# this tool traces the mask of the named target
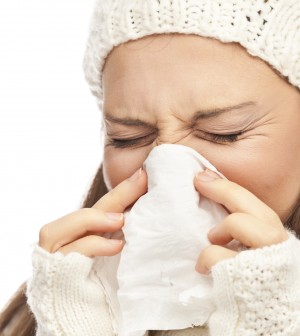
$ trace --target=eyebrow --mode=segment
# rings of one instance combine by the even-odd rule
[[[123,118],[121,118],[115,117],[109,114],[105,114],[105,117],[106,121],[110,121],[110,122],[127,126],[144,126],[153,128],[153,125],[150,123],[143,121],[139,119]]]
[[[222,114],[230,112],[235,110],[239,110],[250,106],[257,106],[257,103],[253,101],[249,101],[247,102],[241,103],[237,105],[225,107],[223,108],[216,108],[198,111],[196,112],[192,118],[192,121],[197,121],[203,119],[207,119],[214,118]]]
[[[251,107],[257,106],[257,103],[253,101],[249,101],[247,102],[241,103],[237,105],[225,107],[223,108],[215,108],[203,110],[200,110],[195,113],[191,119],[192,123],[203,119],[208,119],[215,118],[222,114],[230,112],[234,110],[238,110],[243,109],[243,108],[253,106]],[[105,119],[110,122],[127,126],[138,126],[149,127],[153,128],[153,125],[151,123],[135,118],[121,118],[113,116],[108,113],[105,113]]]

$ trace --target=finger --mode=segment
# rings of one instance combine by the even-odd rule
[[[55,252],[61,247],[85,235],[90,232],[114,232],[120,229],[124,223],[124,218],[123,214],[117,214],[105,213],[97,209],[89,208],[84,208],[67,215],[57,220],[43,226],[40,231],[39,238],[39,245],[50,252]]]
[[[113,189],[102,197],[93,207],[101,210],[107,212],[124,212],[125,209],[133,203],[140,197],[147,192],[147,174],[143,169],[139,169],[134,175],[120,183],[120,184]]]
[[[242,213],[246,213],[255,217],[272,225],[283,226],[277,214],[273,210],[260,200],[253,194],[244,188],[235,183],[225,179],[221,179],[218,175],[211,171],[207,170],[204,172],[200,173],[196,176],[194,181],[196,189],[204,196],[214,201],[223,205],[232,213],[237,212]]]
[[[111,256],[115,255],[121,251],[124,245],[123,241],[121,240],[107,239],[103,237],[95,236],[91,235],[79,239],[71,243],[60,248],[58,251],[64,254],[67,254],[73,252],[77,252],[84,255],[88,257],[103,256]]]
[[[256,248],[280,243],[288,238],[287,234],[283,227],[282,228],[270,226],[266,223],[261,221],[255,217],[248,214],[240,213],[233,213],[225,218],[220,224],[215,227],[209,232],[208,237],[212,244],[225,245],[234,239],[237,240],[247,247]]]
[[[235,257],[238,253],[238,252],[230,250],[224,247],[216,245],[211,245],[203,250],[200,255],[199,257],[195,268],[197,272],[204,274],[207,274],[215,264],[223,260],[224,260]]]

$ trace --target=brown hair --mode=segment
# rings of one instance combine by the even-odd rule
[[[285,227],[295,232],[298,239],[300,239],[300,194],[299,197],[294,206],[290,214],[284,221],[284,223]]]
[[[1,314],[0,319],[0,335],[3,336],[7,335],[12,336],[35,336],[36,330],[36,323],[34,317],[29,308],[25,294],[26,290],[26,284],[25,282],[11,299]],[[101,197],[107,193],[107,189],[104,182],[102,168],[101,164],[95,176],[90,189],[83,203],[82,207],[92,207]],[[300,199],[299,201],[285,222],[286,226],[296,231],[299,237],[300,231]]]
[[[0,316],[0,336],[36,336],[36,323],[33,315],[27,303],[26,292],[26,283],[23,283],[17,291],[4,308]],[[92,207],[101,197],[107,193],[107,189],[104,182],[102,170],[102,164],[98,170],[93,180],[92,184],[84,201],[81,207],[87,208]]]

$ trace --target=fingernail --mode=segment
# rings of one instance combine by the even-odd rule
[[[205,169],[205,171],[198,173],[197,176],[196,176],[199,181],[205,182],[209,182],[217,179],[220,178],[216,173],[208,169]]]
[[[209,230],[208,234],[214,234],[217,230],[217,226],[215,226]]]
[[[142,171],[142,168],[141,168],[137,170],[128,180],[132,182],[138,180],[138,179],[141,175]]]
[[[207,235],[207,237],[211,242],[211,240],[217,231],[217,227],[214,227],[210,230],[209,231]]]
[[[108,242],[113,245],[120,245],[124,242],[122,240],[110,239],[108,239]]]
[[[123,219],[123,213],[106,213],[106,217],[110,220],[115,221],[119,221]]]
[[[198,265],[196,268],[196,270],[197,272],[202,274],[205,275],[209,275],[211,272],[207,267]]]

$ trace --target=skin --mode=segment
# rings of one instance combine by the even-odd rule
[[[282,78],[265,62],[248,54],[240,45],[233,43],[224,44],[216,40],[193,35],[165,34],[150,36],[123,44],[113,49],[106,61],[103,71],[105,143],[103,167],[106,185],[110,191],[91,209],[79,210],[44,226],[40,232],[40,245],[51,252],[59,251],[66,253],[77,251],[89,256],[117,254],[122,250],[122,243],[109,241],[102,236],[104,232],[114,232],[124,225],[123,216],[114,221],[108,219],[106,212],[124,213],[125,208],[147,191],[147,175],[139,169],[154,146],[165,143],[175,143],[191,147],[208,159],[228,180],[221,179],[209,171],[201,173],[194,178],[195,188],[203,195],[225,206],[230,213],[208,236],[213,245],[201,252],[195,266],[197,271],[205,273],[218,262],[235,256],[238,252],[227,249],[223,246],[234,238],[250,248],[257,248],[283,242],[289,237],[282,224],[298,200],[300,189],[300,92]],[[242,108],[218,113],[216,109],[244,104],[250,102]],[[198,120],[194,118],[195,113],[200,111]],[[136,172],[132,181],[127,178]],[[127,140],[137,139],[134,143]]]
[[[147,188],[147,180],[146,173],[140,170],[136,174],[122,182],[115,188],[103,197],[91,208],[84,208],[71,213],[45,225],[41,229],[39,235],[39,245],[49,252],[53,253],[58,251],[64,254],[72,252],[78,252],[90,257],[115,255],[121,251],[123,244],[122,240],[108,239],[104,238],[103,234],[117,231],[124,225],[124,216],[122,214],[127,207],[134,202],[144,193]]]

